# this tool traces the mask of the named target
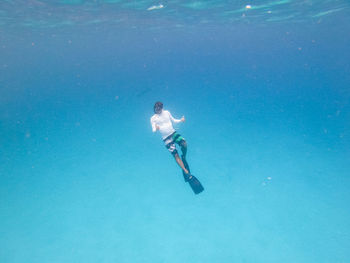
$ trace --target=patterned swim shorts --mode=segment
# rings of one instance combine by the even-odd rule
[[[176,132],[174,132],[174,133],[170,135],[163,140],[165,144],[165,146],[170,152],[173,155],[177,154],[177,152],[175,144],[176,142],[179,145],[181,145],[182,141],[186,141],[185,140],[181,135]]]

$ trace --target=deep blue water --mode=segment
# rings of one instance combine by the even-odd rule
[[[350,177],[350,4],[346,1],[147,1],[102,0],[98,1],[69,0],[45,1],[1,0],[0,5],[0,262],[8,263],[27,262],[119,262],[167,262],[231,262],[350,262]],[[159,134],[152,134],[149,120],[153,113],[153,103],[159,99],[176,118],[186,116],[186,122],[175,126],[188,142],[188,160],[192,171],[203,183],[206,191],[196,196],[184,182],[181,171],[165,148]]]

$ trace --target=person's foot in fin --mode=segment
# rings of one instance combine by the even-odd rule
[[[181,157],[185,168],[189,171],[189,174],[185,174],[184,170],[183,172],[185,180],[185,181],[189,183],[194,193],[197,194],[201,193],[204,189],[204,188],[201,184],[199,180],[193,175],[192,175],[190,171],[189,166],[184,156],[182,155]]]
[[[186,183],[187,182],[192,179],[192,175],[189,173],[186,174],[184,170],[181,172],[183,172],[183,176]]]

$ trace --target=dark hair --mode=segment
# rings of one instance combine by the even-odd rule
[[[155,103],[154,106],[154,112],[156,113],[160,113],[160,112],[163,108],[163,103],[159,101]]]

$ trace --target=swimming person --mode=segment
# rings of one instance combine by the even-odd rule
[[[185,160],[187,151],[187,144],[184,138],[174,130],[172,123],[176,123],[185,122],[185,118],[184,116],[180,119],[176,119],[172,116],[170,112],[166,110],[163,110],[163,103],[158,101],[154,106],[154,114],[151,118],[152,131],[156,132],[158,129],[161,134],[163,140],[165,144],[165,146],[174,157],[178,165],[183,169],[184,175],[186,181],[191,179],[191,175],[189,171],[185,166],[183,160]],[[181,147],[182,155],[180,159],[175,144],[176,143]]]

